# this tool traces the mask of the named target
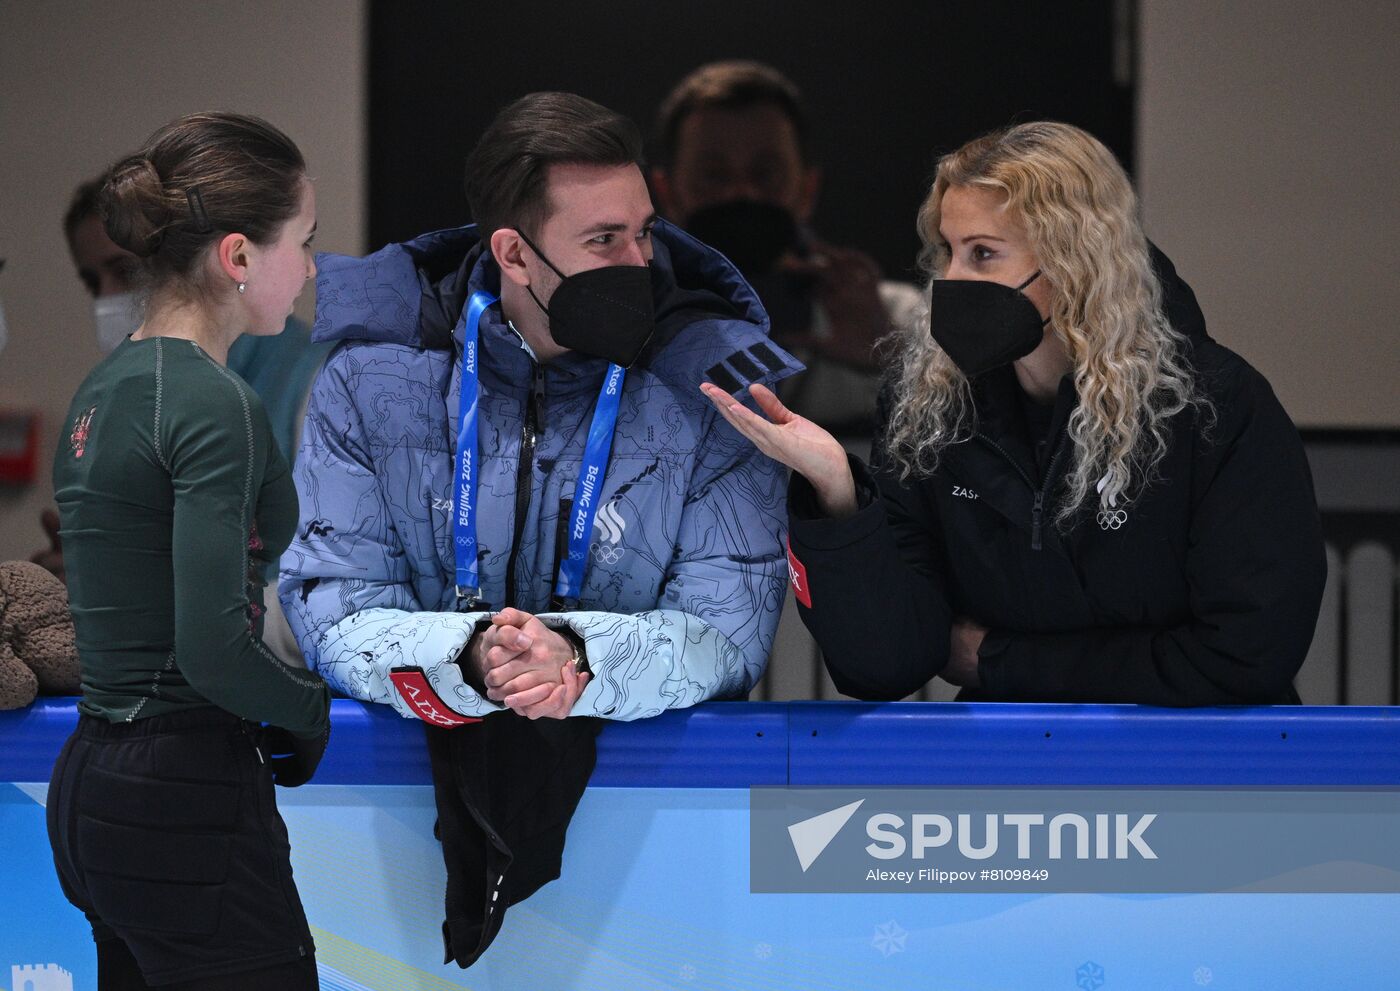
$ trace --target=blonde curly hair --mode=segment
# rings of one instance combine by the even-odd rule
[[[1065,525],[1097,486],[1100,509],[1122,508],[1150,478],[1167,450],[1170,418],[1190,405],[1209,408],[1183,355],[1185,340],[1167,321],[1131,184],[1112,153],[1093,136],[1068,124],[1036,121],[1012,127],[975,139],[940,160],[934,184],[918,215],[918,229],[924,244],[919,264],[930,280],[941,277],[949,263],[949,248],[940,235],[941,205],[946,190],[953,186],[997,190],[1024,229],[1043,276],[1053,289],[1050,325],[1069,357],[1079,402],[1067,424],[1075,455],[1057,520]],[[928,334],[928,314],[902,345],[895,397],[884,440],[885,451],[904,480],[933,471],[945,446],[971,438],[977,429],[970,382]]]

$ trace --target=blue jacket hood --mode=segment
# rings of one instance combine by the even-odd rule
[[[487,255],[475,224],[425,234],[406,242],[391,244],[363,258],[326,253],[317,255],[317,313],[312,339],[316,341],[355,340],[403,344],[437,349],[449,347],[451,334],[471,293],[480,290],[499,294],[499,270]],[[710,317],[745,323],[764,338],[769,332],[769,318],[755,292],[727,258],[670,223],[659,220],[653,234],[658,337],[664,340],[692,320]]]

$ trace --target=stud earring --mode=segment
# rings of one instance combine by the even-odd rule
[[[237,286],[237,292],[240,294],[244,294],[246,290],[246,282],[240,281]]]

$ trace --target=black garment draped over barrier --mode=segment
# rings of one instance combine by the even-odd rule
[[[499,931],[507,908],[529,897],[544,884],[559,877],[566,831],[594,768],[600,720],[584,718],[530,720],[508,711],[489,715],[479,723],[453,729],[425,726],[438,816],[436,831],[442,846],[447,875],[444,961],[468,967],[482,955]]]

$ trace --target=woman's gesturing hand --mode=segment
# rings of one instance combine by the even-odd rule
[[[844,448],[828,431],[787,409],[770,389],[758,384],[749,385],[749,391],[767,418],[754,413],[715,384],[703,383],[701,389],[728,422],[767,455],[802,475],[813,485],[822,511],[826,516],[839,517],[852,515],[858,509],[854,483]]]

